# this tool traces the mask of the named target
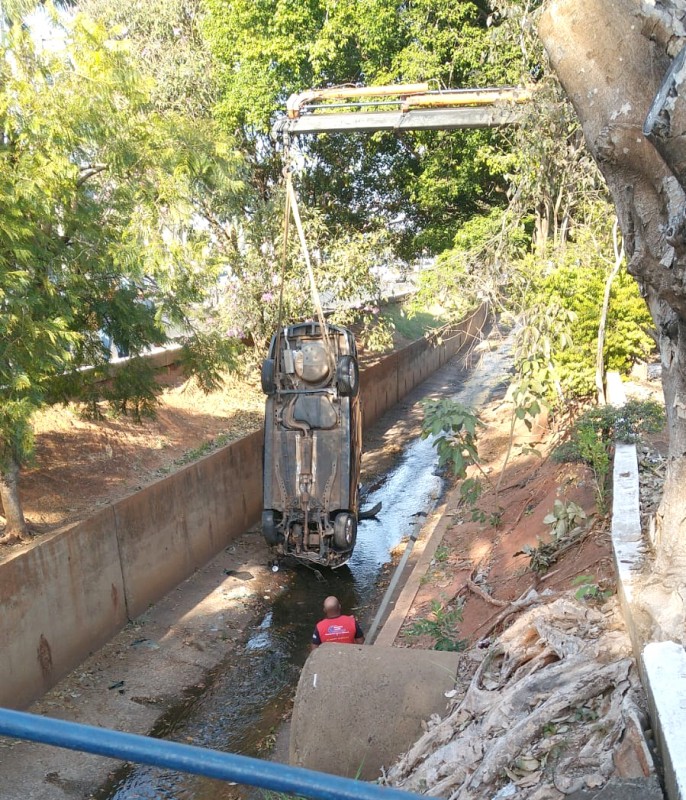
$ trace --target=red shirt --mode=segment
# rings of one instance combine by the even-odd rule
[[[354,643],[356,638],[363,638],[363,633],[359,625],[353,616],[340,615],[333,618],[326,618],[317,623],[313,636],[313,644],[318,645],[326,642],[343,643]]]

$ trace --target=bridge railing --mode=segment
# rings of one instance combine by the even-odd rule
[[[101,756],[199,775],[206,777],[319,800],[417,800],[418,796],[400,790],[274,762],[98,727],[11,710],[0,708],[0,735],[41,743]]]

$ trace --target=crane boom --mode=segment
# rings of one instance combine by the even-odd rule
[[[370,132],[386,130],[445,130],[503,126],[516,124],[520,115],[517,105],[527,102],[533,97],[531,90],[514,87],[429,91],[427,83],[368,87],[337,87],[329,89],[310,90],[290,97],[287,103],[287,116],[276,121],[273,130],[274,136],[314,134],[333,132]]]

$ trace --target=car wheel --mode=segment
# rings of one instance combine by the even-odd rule
[[[275,363],[274,359],[265,359],[262,364],[261,373],[261,382],[262,390],[265,394],[270,395],[276,391],[275,378]]]
[[[354,547],[356,539],[357,527],[357,521],[354,515],[346,512],[342,512],[336,515],[334,522],[334,533],[333,538],[336,549],[340,551],[351,551]]]
[[[336,382],[339,393],[343,396],[356,396],[359,390],[359,371],[356,359],[352,356],[341,356],[338,362],[336,374]]]
[[[276,545],[284,539],[278,531],[277,524],[273,510],[264,510],[262,513],[262,532],[265,540],[271,547]]]

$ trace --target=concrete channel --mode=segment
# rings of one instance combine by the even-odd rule
[[[230,542],[215,560],[196,569],[195,575],[123,628],[122,633],[99,650],[102,633],[99,618],[101,603],[88,607],[88,591],[95,588],[101,571],[95,562],[87,566],[78,545],[89,530],[98,530],[96,519],[65,531],[48,538],[46,552],[35,546],[25,559],[11,559],[0,567],[10,579],[1,584],[3,594],[18,592],[3,606],[7,611],[0,622],[4,661],[13,667],[2,687],[4,705],[26,707],[26,686],[33,685],[32,693],[56,685],[29,709],[38,713],[143,733],[170,736],[200,698],[213,693],[222,696],[221,677],[240,700],[233,713],[227,713],[226,704],[216,710],[217,725],[209,717],[193,741],[257,754],[280,721],[280,709],[287,708],[306,648],[300,659],[289,657],[290,640],[308,640],[324,589],[318,574],[305,570],[271,579],[258,531]],[[80,757],[50,748],[0,740],[0,784],[3,798],[41,799],[88,797],[107,771],[109,762],[91,757]],[[391,365],[381,363],[374,401],[367,406],[368,419],[379,418],[386,403],[397,403],[398,397],[440,363],[448,361],[450,348],[464,349],[465,341],[474,340],[484,322],[482,312],[462,325],[452,343],[419,343],[403,356],[413,369],[406,375],[396,354]],[[358,548],[353,566],[328,576],[335,584],[325,588],[338,594],[362,618],[378,598],[375,580],[393,544],[422,519],[413,516],[406,527],[384,541],[377,523],[370,522],[369,549]],[[53,645],[53,672],[32,683],[31,668],[20,671],[22,628],[34,636],[49,637]],[[443,392],[454,389],[462,376],[457,357],[446,371],[436,372],[416,397],[428,391]],[[63,680],[58,680],[68,662],[79,657],[57,649],[82,640],[93,654]],[[69,556],[61,583],[69,603],[55,602],[55,586],[48,581],[65,547]],[[245,658],[232,658],[239,647],[231,648],[231,667],[223,663],[221,654],[227,652],[227,641],[245,645]],[[72,635],[61,637],[61,629],[70,624],[71,604],[82,610],[74,616],[80,621]],[[273,655],[273,633],[277,629],[286,642],[286,655]],[[234,748],[236,720],[245,721],[251,732]],[[392,441],[405,443],[406,424],[385,432]],[[247,562],[252,572],[241,572],[242,557],[258,551],[260,564]],[[433,502],[441,484],[433,475],[425,497]],[[414,401],[410,394],[395,413],[404,414]],[[317,594],[316,613],[310,611],[307,592]],[[246,631],[262,608],[258,629]],[[29,638],[24,667],[31,665],[31,642]],[[396,485],[396,491],[404,496],[409,480]],[[158,548],[153,565],[165,556],[166,548]],[[386,480],[379,480],[372,490],[383,493]],[[245,690],[253,684],[266,687],[264,693]],[[216,569],[232,577],[217,583]],[[122,594],[111,592],[114,605],[121,605]],[[429,466],[430,447],[423,449],[425,463]],[[247,678],[261,669],[262,681]],[[207,625],[199,637],[197,618]],[[25,580],[38,565],[33,581]],[[287,586],[297,584],[294,596]],[[69,586],[85,579],[84,586]],[[401,458],[398,474],[404,474]],[[116,552],[107,561],[117,561]]]
[[[212,675],[204,692],[165,729],[156,732],[172,739],[259,757],[266,738],[282,737],[274,757],[288,759],[280,721],[288,715],[293,693],[308,655],[313,623],[319,618],[322,597],[333,593],[368,626],[380,598],[379,580],[394,548],[425,520],[442,496],[444,481],[436,472],[436,457],[431,441],[418,438],[403,441],[403,449],[394,467],[377,481],[378,486],[366,496],[366,504],[384,503],[379,519],[362,521],[353,558],[346,567],[324,573],[301,567],[291,568],[287,588],[264,609],[263,616],[247,641],[244,650]],[[417,668],[412,659],[418,651],[406,651],[405,673],[400,669],[392,652],[394,681],[389,681],[388,659],[381,658],[377,647],[349,648],[339,660],[340,670],[324,670],[331,685],[327,705],[312,697],[297,764],[327,771],[327,763],[322,762],[323,749],[316,744],[329,740],[340,742],[335,756],[339,761],[349,758],[350,777],[376,778],[380,761],[400,752],[421,733],[421,720],[446,703],[442,692],[452,687],[451,672],[446,663],[456,661],[454,653],[436,662],[430,689],[417,685],[396,724],[389,727],[379,707],[389,703],[397,682]],[[244,794],[242,789],[194,776],[168,773],[142,766],[122,768],[97,795],[98,800],[132,800],[140,798],[163,798],[171,800],[228,800]],[[406,398],[407,414],[427,395],[448,395],[467,404],[482,404],[501,385],[509,363],[509,344],[501,342],[497,349],[484,348],[472,357],[479,362],[457,386],[456,379],[463,374],[460,358],[439,370]],[[357,762],[360,740],[377,739],[380,744],[367,748],[366,764]],[[365,665],[356,664],[354,670],[345,668],[352,650],[359,650]],[[334,655],[325,648],[316,657],[331,660]],[[354,691],[360,702],[352,704],[345,697]],[[374,698],[376,703],[362,701],[361,697]],[[341,738],[338,726],[347,733]]]

